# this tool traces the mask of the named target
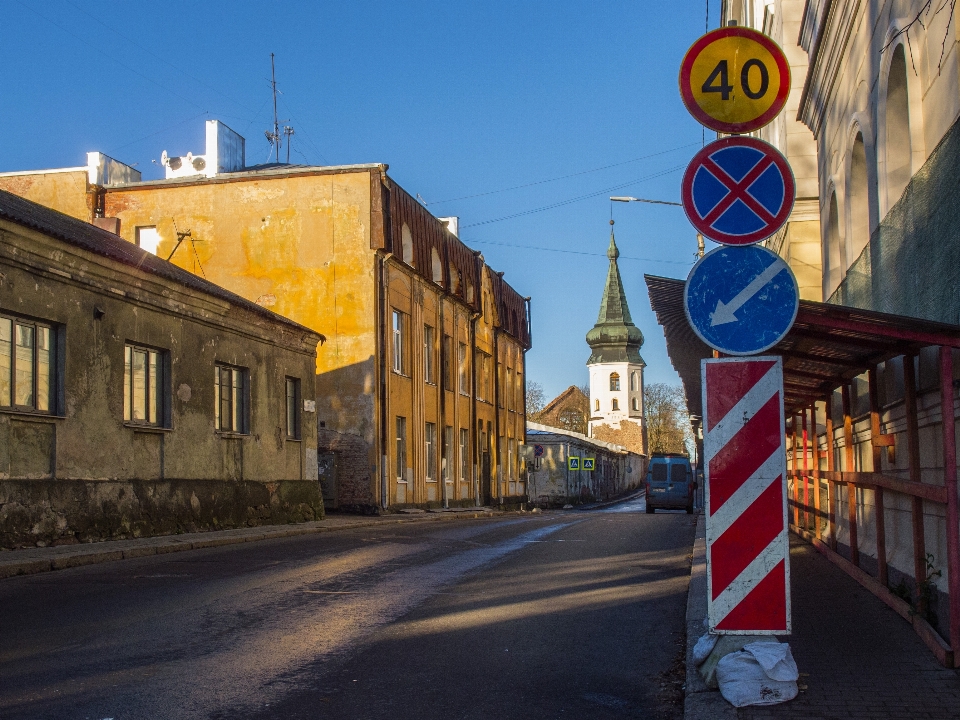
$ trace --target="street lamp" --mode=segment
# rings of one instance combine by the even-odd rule
[[[640,198],[623,196],[611,196],[609,200],[620,202],[641,202],[653,204],[658,204],[682,207],[681,203],[666,201]]]

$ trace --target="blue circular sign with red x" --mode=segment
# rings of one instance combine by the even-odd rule
[[[710,143],[695,155],[685,171],[682,184],[682,204],[690,221],[698,231],[711,240],[728,245],[747,245],[759,242],[775,234],[789,218],[795,199],[795,181],[789,164],[780,152],[766,142],[747,136],[732,136]]]

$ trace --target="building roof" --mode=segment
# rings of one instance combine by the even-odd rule
[[[572,385],[544,406],[538,415],[543,416],[548,415],[562,405],[571,400],[575,403],[579,403],[589,408],[589,398],[578,386]]]
[[[541,425],[527,420],[526,427],[526,433],[528,437],[527,445],[531,444],[530,440],[531,438],[535,440],[538,436],[542,439],[549,435],[553,435],[565,437],[575,440],[581,443],[623,454],[631,453],[637,454],[625,447],[615,444],[595,439],[579,433],[549,426]]]
[[[74,246],[121,263],[136,269],[174,282],[259,314],[273,321],[307,333],[319,335],[321,343],[326,341],[324,336],[220,287],[146,251],[110,232],[0,189],[0,218],[30,228]]]
[[[617,262],[619,252],[611,229],[610,243],[607,254],[610,261],[607,278],[597,322],[593,328],[587,333],[586,340],[592,351],[587,364],[622,362],[644,364],[639,352],[644,341],[642,333],[632,322]]]
[[[917,353],[924,347],[938,344],[960,349],[960,326],[825,303],[801,300],[794,326],[779,343],[762,354],[783,357],[785,413],[789,416],[827,398],[835,389],[879,364],[896,356]],[[700,359],[713,357],[713,351],[696,336],[687,319],[684,309],[684,281],[645,275],[652,307],[664,331],[669,356],[683,383],[689,412],[702,417],[701,374]]]

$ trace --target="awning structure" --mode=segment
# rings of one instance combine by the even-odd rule
[[[954,350],[960,347],[960,326],[802,300],[793,327],[777,345],[762,354],[782,356],[787,443],[787,486],[790,527],[904,617],[945,667],[960,667],[960,499],[958,495]],[[913,606],[891,592],[888,570],[886,493],[910,502],[910,521],[905,523],[902,512],[889,515],[900,543],[912,535],[913,587],[929,581],[926,539],[930,532],[946,538],[949,630],[942,635],[928,621],[928,601],[919,593]],[[652,306],[664,331],[669,356],[683,383],[690,414],[702,416],[700,361],[714,353],[691,329],[684,310],[684,281],[645,275]],[[918,392],[915,381],[916,360],[921,348],[939,346],[939,419],[942,447],[942,483],[922,474]],[[878,390],[878,364],[902,355],[904,428],[884,430]],[[870,410],[865,419],[852,416],[850,382],[866,372]],[[870,437],[858,461],[854,424],[865,421]],[[860,563],[863,550],[876,558],[876,575],[866,572]],[[840,389],[841,418],[831,407],[831,396]],[[928,514],[928,505],[940,505],[939,514]],[[846,547],[842,547],[837,534],[843,530]],[[896,445],[907,450],[897,460]],[[870,529],[861,538],[859,528],[865,525]],[[824,403],[824,415],[818,415],[818,403]]]
[[[912,354],[927,346],[947,346],[960,349],[960,326],[951,325],[801,299],[795,323],[785,338],[763,355],[782,355],[784,371],[785,413],[787,417],[829,396],[833,390],[890,358]],[[682,381],[691,414],[702,416],[700,359],[713,357],[713,352],[692,330],[685,314],[683,296],[685,282],[681,280],[645,275],[652,307],[664,331],[669,356]]]

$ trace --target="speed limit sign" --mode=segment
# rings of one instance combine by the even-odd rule
[[[697,40],[686,54],[681,66],[679,81],[682,98],[689,112],[702,124],[721,133],[738,134],[752,132],[771,122],[784,107],[790,88],[790,74],[788,62],[781,48],[766,35],[746,27],[725,27],[708,33]]]

